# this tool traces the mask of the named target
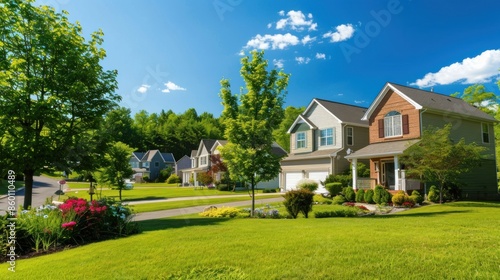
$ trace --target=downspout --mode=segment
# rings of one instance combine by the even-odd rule
[[[336,175],[336,170],[333,170],[333,169],[335,165],[335,169],[337,169],[337,165],[335,163],[334,165],[334,160],[336,160],[338,153],[344,150],[345,148],[344,144],[345,142],[345,130],[346,124],[342,124],[342,127],[341,132],[342,130],[341,136],[342,140],[341,141],[342,144],[340,149],[334,153],[330,154],[332,173],[332,174]]]
[[[419,138],[423,137],[422,136],[423,130],[423,126],[422,117],[423,113],[428,109],[425,108],[420,111],[420,136]],[[424,199],[427,200],[427,195],[426,184],[424,181]]]

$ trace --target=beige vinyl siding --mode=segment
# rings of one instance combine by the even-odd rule
[[[337,119],[332,114],[322,107],[315,104],[313,106],[306,116],[311,122],[315,124],[317,128],[314,132],[314,143],[313,150],[319,150],[336,148],[340,148],[342,145],[342,132],[341,125]],[[333,145],[324,146],[320,146],[320,130],[329,128],[333,128],[334,137],[333,141],[334,141]]]
[[[297,153],[312,152],[313,150],[313,132],[309,127],[308,125],[304,123],[299,123],[301,124],[296,125],[290,136],[291,137],[290,141],[290,145],[291,153]],[[299,132],[305,132],[306,134],[306,147],[304,148],[297,149],[296,144],[296,134]]]

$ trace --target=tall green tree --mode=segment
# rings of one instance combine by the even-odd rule
[[[276,142],[284,149],[288,152],[290,152],[290,135],[287,133],[290,127],[296,119],[305,109],[304,107],[297,107],[289,106],[285,108],[284,118],[278,128],[273,131],[273,135]]]
[[[427,182],[435,182],[439,183],[440,193],[440,204],[443,200],[443,191],[446,183],[457,183],[461,175],[468,172],[472,169],[480,164],[483,152],[487,149],[485,147],[479,146],[475,143],[466,144],[463,138],[457,142],[452,141],[450,137],[451,127],[450,123],[443,128],[439,129],[431,128],[424,130],[421,140],[407,148],[401,157],[401,162],[407,166],[407,175],[414,175],[421,178]]]
[[[109,148],[107,152],[104,157],[104,164],[102,168],[97,172],[96,176],[99,184],[114,186],[119,190],[119,199],[122,200],[122,191],[125,187],[125,180],[129,178],[133,175],[133,171],[129,162],[132,153],[136,150],[121,142],[114,142]]]
[[[115,105],[119,98],[114,92],[117,87],[116,71],[105,71],[99,63],[106,55],[105,50],[100,47],[103,42],[103,34],[100,30],[93,33],[88,41],[82,34],[82,27],[77,23],[69,22],[66,12],[58,13],[52,8],[46,6],[36,7],[33,0],[0,0],[0,129],[3,133],[0,143],[0,155],[9,169],[21,170],[25,177],[25,196],[24,207],[28,209],[32,201],[33,174],[45,166],[59,165],[64,166],[68,164],[68,154],[75,149],[80,134],[99,128],[103,116]]]
[[[227,166],[232,180],[250,183],[252,194],[252,216],[255,208],[255,186],[261,181],[268,181],[274,178],[279,174],[281,157],[272,153],[273,131],[278,128],[284,116],[283,104],[290,75],[274,69],[267,71],[268,61],[264,59],[264,52],[253,51],[250,57],[246,56],[241,59],[242,66],[240,72],[246,85],[238,95],[232,94],[229,80],[225,79],[221,80],[220,96],[224,107],[222,115],[226,129],[224,134],[229,143],[220,148],[221,154]]]

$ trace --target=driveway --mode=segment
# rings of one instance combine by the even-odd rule
[[[48,197],[52,202],[52,197],[56,197],[55,192],[59,190],[59,186],[58,181],[51,178],[40,176],[34,176],[33,190],[32,201],[32,207],[37,207],[45,204]],[[24,187],[16,192],[16,206],[17,208],[21,207],[24,203],[24,196],[25,192]],[[0,199],[0,213],[4,214],[7,208],[7,197],[5,197]]]

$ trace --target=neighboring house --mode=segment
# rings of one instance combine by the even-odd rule
[[[133,178],[137,181],[141,181],[146,176],[148,176],[150,180],[154,180],[158,178],[161,170],[169,166],[175,168],[176,163],[174,157],[172,153],[162,153],[158,150],[150,150],[146,152],[133,152],[130,160],[130,164],[134,172]]]
[[[220,153],[218,147],[226,145],[229,141],[224,140],[204,139],[200,141],[198,150],[193,150],[191,154],[191,168],[180,170],[182,174],[182,179],[183,185],[191,185],[190,180],[192,177],[192,182],[196,187],[200,184],[197,180],[197,176],[201,173],[206,172],[210,169],[211,165],[210,157],[213,155],[219,155]],[[255,186],[259,189],[270,188],[279,188],[279,175],[275,179],[267,182],[261,182]],[[274,154],[281,156],[286,155],[286,151],[281,148],[277,143],[273,143],[272,150]],[[214,181],[220,181],[224,173],[220,172],[214,175]]]
[[[436,128],[443,127],[450,122],[453,126],[450,137],[454,140],[465,139],[466,143],[476,143],[489,149],[481,166],[462,176],[461,181],[465,185],[462,189],[462,196],[474,199],[498,199],[494,133],[493,126],[496,121],[493,117],[470,105],[461,99],[391,83],[387,83],[367,110],[362,119],[369,122],[369,132],[370,145],[358,150],[345,157],[353,161],[353,175],[358,160],[370,160],[370,167],[371,179],[367,180],[353,176],[353,188],[373,188],[377,184],[381,184],[392,190],[405,190],[420,189],[423,185],[417,180],[411,180],[406,178],[404,167],[400,162],[399,157],[407,147],[417,142],[422,135],[422,131],[431,126]]]
[[[175,174],[181,178],[182,178],[182,174],[181,170],[186,169],[191,167],[191,159],[189,156],[185,155],[183,157],[176,162],[175,169]]]
[[[357,150],[368,145],[368,122],[361,120],[367,109],[366,108],[329,101],[315,98],[310,103],[303,113],[299,115],[289,129],[290,139],[290,155],[281,161],[282,175],[280,188],[285,191],[295,189],[298,181],[304,178],[308,178],[318,181],[324,181],[329,174],[339,174],[349,169],[350,163],[344,158],[350,150]]]

